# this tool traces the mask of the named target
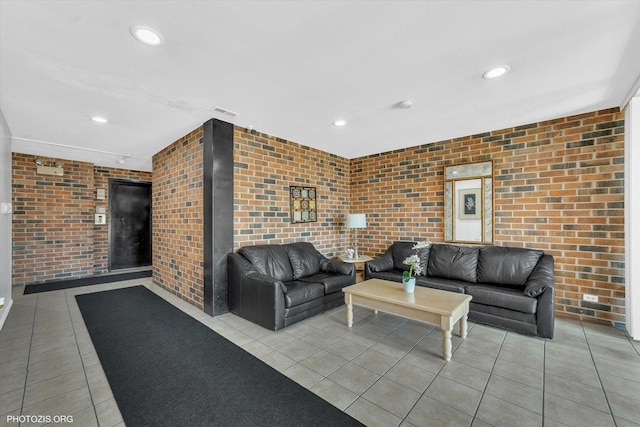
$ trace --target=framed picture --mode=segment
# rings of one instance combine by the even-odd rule
[[[462,220],[477,220],[481,219],[481,212],[482,206],[481,191],[480,187],[475,189],[463,189],[459,190],[459,197],[460,203],[458,208],[459,214],[459,218]]]
[[[290,186],[291,223],[296,223],[317,222],[317,217],[316,187],[310,187]]]

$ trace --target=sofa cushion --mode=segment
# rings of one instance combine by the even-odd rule
[[[505,286],[523,286],[534,269],[539,260],[543,256],[543,251],[523,248],[519,248],[495,246],[488,246],[480,248],[479,253],[477,271],[477,279],[478,283],[488,283],[497,284]]]
[[[282,245],[257,245],[255,246],[249,246],[241,248],[238,252],[254,265],[259,272],[266,275],[282,281],[288,281],[293,279],[293,273],[288,254]]]
[[[416,283],[417,285],[441,290],[459,293],[465,293],[466,286],[474,286],[466,282],[462,282],[458,280],[447,279],[436,277],[417,277]]]
[[[478,248],[464,247],[445,244],[432,244],[430,250],[427,274],[430,276],[439,277],[447,279],[455,279],[473,283],[476,283],[476,271],[478,259]]]
[[[322,297],[324,296],[324,285],[317,283],[313,283],[301,281],[289,281],[285,283],[287,290],[285,296],[285,308],[293,307]]]
[[[483,323],[523,333],[535,335],[540,335],[538,328],[535,314],[529,314],[493,306],[489,306],[481,304],[475,304],[472,299],[469,305],[469,310],[468,320],[479,323]]]
[[[413,248],[417,242],[397,241],[391,246],[391,251],[393,262],[393,269],[401,271],[410,271],[410,266],[403,263],[406,258],[412,255],[416,254],[416,252]],[[428,247],[419,250],[417,253],[420,259],[420,263],[423,268],[423,271],[426,272],[427,262],[429,255],[429,248]]]
[[[284,248],[289,257],[289,259],[292,269],[294,281],[295,280],[315,274],[320,271],[320,260],[322,256],[311,243],[305,242],[300,242],[284,245]]]
[[[349,275],[338,274],[324,273],[320,273],[305,277],[299,279],[299,281],[318,283],[322,284],[324,287],[324,294],[329,294],[340,291],[344,287],[353,284],[353,277]]]
[[[390,281],[401,282],[403,276],[401,271],[395,270],[389,270],[377,272],[373,271],[368,274],[367,279],[378,279]]]
[[[503,287],[479,285],[467,286],[466,293],[473,297],[472,301],[477,304],[481,304],[489,306],[493,306],[512,310],[528,314],[535,314],[537,310],[537,299],[523,295],[522,288]]]

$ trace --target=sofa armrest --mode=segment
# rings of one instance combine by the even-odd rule
[[[242,316],[251,321],[271,330],[277,330],[285,327],[285,302],[284,295],[286,288],[282,282],[258,273],[254,273],[248,275],[243,278],[242,291]]]
[[[282,329],[285,325],[284,320],[285,302],[284,295],[287,289],[283,282],[259,273],[244,257],[236,253],[231,253],[228,258],[229,272],[229,307],[230,311],[244,318],[268,329],[273,330]]]
[[[538,262],[525,284],[524,294],[531,297],[537,297],[543,293],[548,288],[554,288],[554,258],[550,255],[543,255]]]
[[[276,292],[278,288],[284,294],[286,294],[288,290],[287,286],[281,281],[274,278],[270,276],[257,273],[251,273],[243,277],[244,285],[275,287]]]
[[[553,338],[554,332],[555,306],[555,287],[548,287],[538,296],[536,317],[537,329],[537,335],[543,338]]]
[[[355,277],[355,267],[353,264],[340,261],[336,260],[332,260],[325,258],[321,262],[320,268],[322,272],[333,273],[347,275]]]
[[[375,272],[380,272],[392,270],[394,266],[393,259],[390,249],[386,251],[384,255],[371,261],[367,261],[365,264],[365,279],[368,279],[370,277],[370,273]]]

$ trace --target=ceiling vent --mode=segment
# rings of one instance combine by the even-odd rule
[[[212,110],[215,112],[226,116],[232,118],[236,117],[238,114],[238,113],[231,111],[217,106]]]

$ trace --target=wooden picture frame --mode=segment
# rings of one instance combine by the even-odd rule
[[[444,167],[444,241],[454,243],[492,244],[494,239],[493,172],[493,161],[489,160],[484,162],[448,165]],[[469,196],[475,199],[476,212],[468,211],[464,212],[465,196],[475,191],[479,192]]]

